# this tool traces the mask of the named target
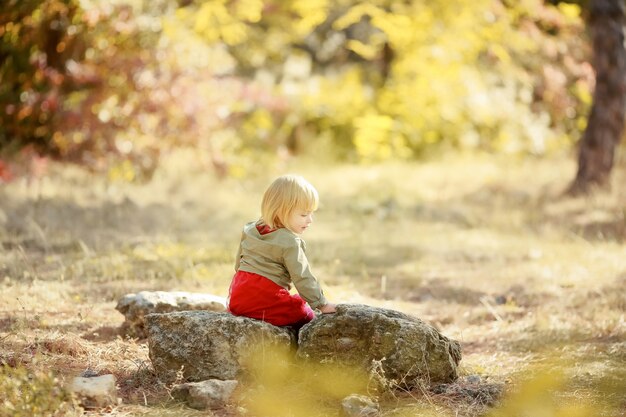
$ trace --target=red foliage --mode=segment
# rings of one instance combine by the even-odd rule
[[[14,177],[14,176],[7,162],[0,159],[0,182],[6,182],[4,183],[11,181]]]

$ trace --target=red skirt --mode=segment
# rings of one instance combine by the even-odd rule
[[[315,317],[315,313],[299,295],[291,295],[289,291],[275,283],[269,279],[258,274],[242,271],[238,271],[234,276],[229,291],[228,309],[232,314],[262,320],[277,326],[293,325],[298,326],[304,325]]]

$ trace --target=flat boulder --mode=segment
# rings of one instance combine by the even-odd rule
[[[151,291],[142,291],[135,294],[128,294],[119,299],[116,308],[121,313],[125,316],[125,321],[122,325],[122,333],[133,337],[142,338],[146,338],[145,324],[144,319],[148,314],[155,313],[162,313],[178,311],[193,311],[200,310],[222,312],[226,311],[225,299],[216,295],[201,293],[179,292]]]
[[[188,381],[200,381],[212,379],[227,380],[237,379],[249,368],[252,349],[262,348],[290,349],[296,345],[295,333],[287,328],[277,327],[259,320],[235,316],[231,314],[205,311],[185,311],[159,314],[150,314],[146,316],[146,330],[148,337],[149,356],[156,373],[162,380],[169,381],[176,379],[177,373],[182,371],[183,378]]]
[[[358,367],[381,374],[386,381],[398,386],[411,387],[419,383],[450,382],[458,378],[457,368],[461,358],[461,350],[458,342],[444,336],[432,326],[417,318],[392,310],[362,305],[338,305],[336,314],[323,315],[304,326],[300,331],[297,356],[318,362],[333,363]]]

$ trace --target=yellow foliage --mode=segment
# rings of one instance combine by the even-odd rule
[[[212,42],[220,40],[229,45],[237,45],[246,41],[248,37],[248,29],[246,24],[241,20],[244,18],[248,20],[254,19],[260,11],[255,12],[254,6],[250,11],[244,12],[240,10],[241,15],[232,14],[228,8],[224,1],[213,0],[213,1],[203,3],[195,15],[191,17],[194,23],[193,26],[195,31],[203,35],[207,41]],[[250,1],[252,7],[256,2]]]
[[[23,367],[12,368],[5,365],[0,365],[0,417],[44,417],[77,416],[82,415],[82,410],[76,405],[71,393],[64,388],[58,378],[50,372],[45,372],[41,370],[31,371]]]
[[[505,64],[507,64],[511,63],[511,57],[509,53],[503,46],[499,44],[495,44],[490,50],[499,60]]]
[[[564,398],[562,394],[566,392],[569,381],[565,374],[563,363],[555,359],[540,367],[534,367],[528,370],[527,374],[532,376],[524,381],[511,393],[507,397],[502,405],[488,413],[486,417],[520,417],[531,416],[554,417],[595,417],[599,415],[599,406],[581,398],[571,399]]]
[[[318,25],[324,22],[327,18],[330,4],[330,0],[318,0],[314,1],[308,0],[293,0],[291,4],[292,11],[301,18],[293,21],[295,33],[301,36],[306,36]]]
[[[581,17],[581,6],[577,4],[563,3],[559,3],[557,7],[562,14],[569,19],[573,21],[580,21]]]
[[[111,166],[108,171],[108,179],[111,181],[132,182],[136,178],[137,174],[136,168],[131,161],[127,160],[123,160],[118,163]]]
[[[368,45],[361,42],[357,40],[348,40],[346,47],[351,50],[366,59],[373,59],[379,54],[380,48],[379,46]]]
[[[275,126],[271,114],[267,109],[261,108],[253,112],[242,126],[243,133],[250,137],[266,138]]]
[[[395,48],[402,51],[411,47],[415,40],[415,37],[418,32],[414,30],[415,27],[410,16],[380,12],[372,17],[372,24],[383,31],[387,36],[391,45]]]
[[[212,0],[201,4],[193,15],[178,13],[181,19],[191,23],[208,41],[225,43],[246,70],[276,71],[277,88],[292,100],[288,115],[282,114],[274,119],[251,103],[233,104],[233,112],[246,114],[236,135],[244,138],[237,143],[255,146],[258,140],[272,138],[276,144],[285,138],[306,134],[348,145],[355,156],[364,160],[376,160],[417,155],[426,147],[443,141],[460,146],[470,142],[476,147],[536,152],[554,148],[564,132],[552,132],[554,123],[549,112],[535,113],[528,104],[533,75],[523,74],[518,62],[521,56],[540,52],[541,44],[526,31],[516,29],[527,22],[540,20],[547,10],[572,21],[580,18],[580,6],[561,4],[557,7],[546,5],[541,0],[525,0],[504,5],[490,0],[454,0],[443,2],[407,2],[392,0],[363,2],[352,0],[286,0],[281,2]],[[290,56],[304,50],[311,63],[310,76],[296,80],[282,76]],[[572,92],[583,105],[591,101],[587,84],[579,84]],[[394,128],[381,128],[376,120],[394,120]],[[298,120],[294,123],[274,123],[282,119]],[[339,63],[332,64],[333,54]]]
[[[241,19],[252,23],[256,23],[260,21],[262,17],[262,13],[264,5],[263,0],[240,0],[234,3],[234,14]]]
[[[251,377],[244,383],[244,387],[240,394],[240,402],[251,414],[260,417],[321,417],[337,414],[342,399],[351,394],[363,394],[367,392],[369,377],[364,371],[334,365],[309,363],[305,361],[295,359],[292,352],[285,348],[261,344],[251,348],[243,361]]]
[[[350,124],[356,115],[361,114],[371,105],[368,95],[367,86],[363,83],[361,70],[357,67],[353,67],[334,78],[319,78],[319,87],[316,92],[304,97],[302,104],[306,112],[310,113],[314,117],[326,116],[327,115],[331,117],[333,122],[337,124]]]
[[[584,103],[588,105],[591,105],[592,101],[592,95],[588,88],[581,82],[577,82],[574,86],[574,93],[576,97]]]
[[[357,23],[366,15],[373,17],[384,13],[384,11],[371,4],[366,2],[364,3],[358,4],[350,8],[339,18],[333,22],[333,28],[336,30],[343,30],[356,23]]]
[[[411,154],[404,138],[397,130],[396,124],[392,118],[386,115],[369,113],[363,116],[355,118],[354,123],[355,128],[354,145],[361,160],[368,161],[373,161],[389,159],[393,157],[406,158]]]

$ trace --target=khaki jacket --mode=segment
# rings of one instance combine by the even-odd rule
[[[300,237],[286,228],[279,228],[262,236],[256,228],[257,222],[250,222],[245,225],[243,231],[234,269],[258,274],[264,276],[285,289],[289,290],[293,284],[302,298],[313,308],[318,308],[328,303],[317,280],[311,271],[305,252],[306,248],[305,243]]]

